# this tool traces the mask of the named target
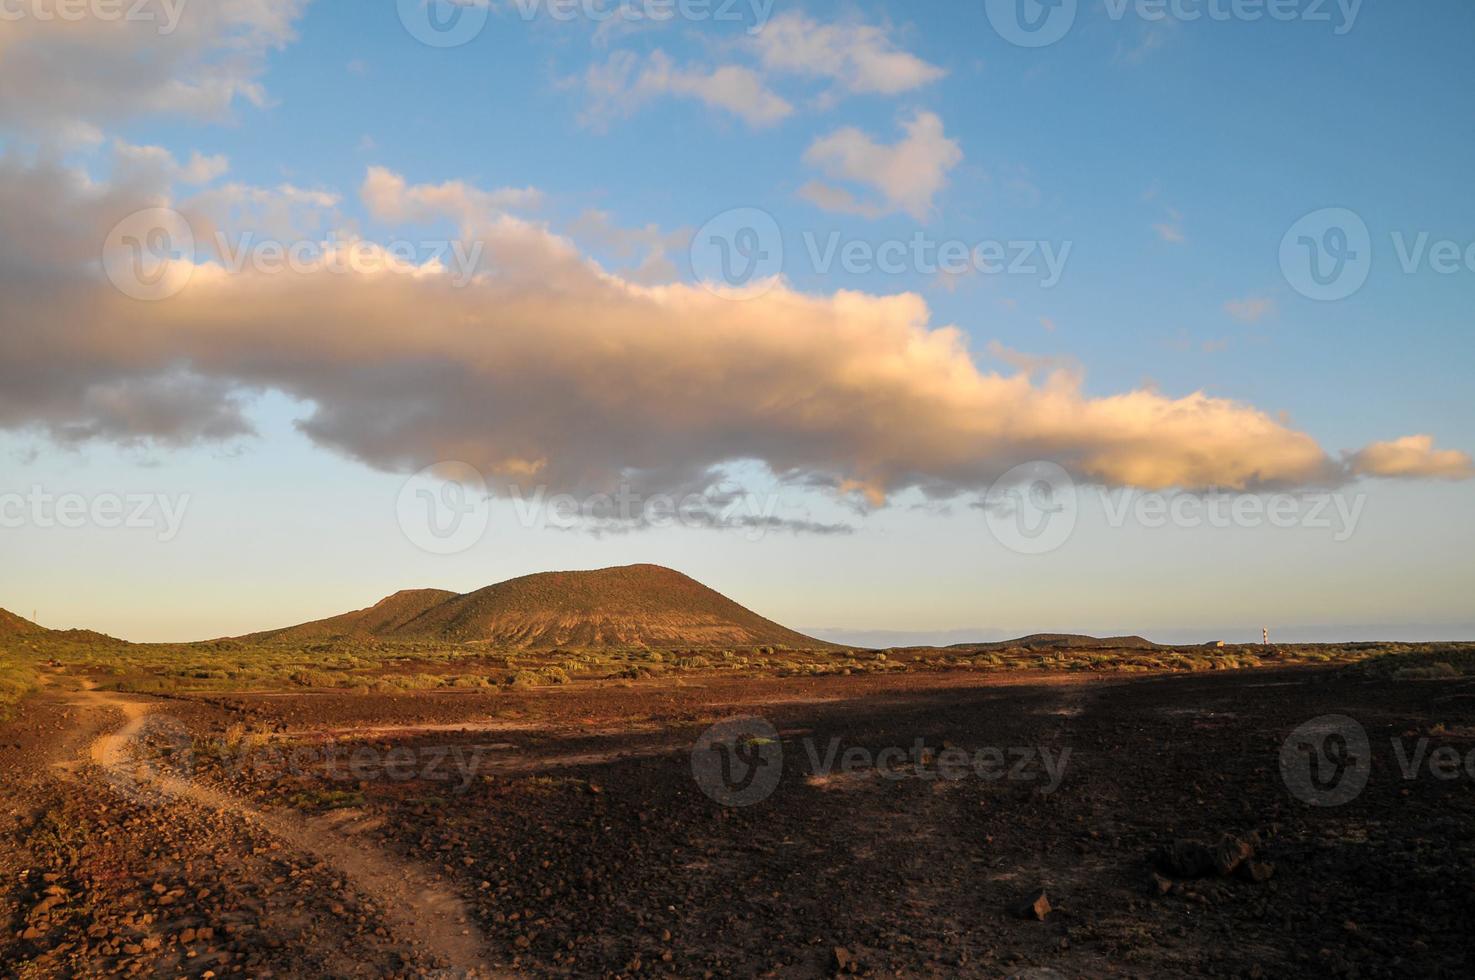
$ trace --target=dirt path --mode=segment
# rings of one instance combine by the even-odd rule
[[[75,705],[83,710],[120,712],[126,724],[93,740],[86,755],[114,788],[210,808],[265,830],[289,847],[327,863],[347,877],[358,890],[376,902],[392,932],[434,960],[445,962],[458,978],[509,976],[493,967],[483,951],[488,948],[461,898],[436,876],[398,857],[367,847],[364,841],[347,836],[338,824],[326,818],[316,819],[263,812],[226,793],[165,773],[131,759],[130,745],[143,731],[155,706],[152,702],[110,692],[87,690],[80,692]]]

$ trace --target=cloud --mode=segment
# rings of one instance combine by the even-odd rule
[[[821,170],[828,178],[855,182],[875,189],[883,199],[880,205],[858,202],[848,191],[823,184],[809,184],[804,197],[826,209],[876,214],[900,210],[921,221],[932,215],[934,198],[947,183],[947,173],[964,158],[958,143],[944,135],[942,120],[932,112],[918,112],[902,125],[906,135],[895,144],[880,144],[860,130],[849,126],[814,141],[803,155],[806,163]]]
[[[160,170],[169,180],[190,184],[200,185],[209,183],[222,176],[229,170],[229,159],[223,155],[204,156],[197,151],[193,152],[187,164],[180,165],[171,153],[163,147],[136,145],[120,140],[114,142],[115,165],[146,170]]]
[[[1468,479],[1475,475],[1475,470],[1470,455],[1456,450],[1435,450],[1433,437],[1429,435],[1411,435],[1390,441],[1374,443],[1349,456],[1348,465],[1354,474],[1377,477],[1430,478],[1458,480]]]
[[[130,377],[89,385],[71,418],[64,414],[52,418],[47,426],[48,434],[61,444],[73,444],[102,439],[128,446],[145,441],[168,446],[183,446],[202,441],[220,441],[254,434],[254,429],[244,416],[242,394],[231,381],[197,377],[183,371],[142,378]]]
[[[1348,474],[1307,435],[1253,406],[1196,392],[1173,398],[1148,389],[1094,397],[1074,370],[995,372],[980,368],[955,327],[936,324],[919,295],[803,294],[782,283],[746,301],[727,300],[693,284],[642,285],[604,270],[563,237],[534,222],[470,211],[466,234],[483,243],[484,265],[465,286],[428,264],[406,274],[389,269],[230,273],[212,261],[176,259],[190,279],[181,293],[160,302],[139,302],[111,288],[98,266],[99,244],[117,218],[168,195],[168,187],[102,182],[51,163],[28,163],[0,156],[0,292],[7,297],[7,329],[0,333],[0,428],[42,430],[64,440],[179,441],[233,437],[248,430],[238,407],[246,393],[277,390],[307,407],[298,427],[315,443],[383,470],[409,472],[442,460],[467,460],[495,481],[576,494],[627,486],[646,493],[709,483],[730,467],[758,465],[790,485],[857,491],[873,504],[913,487],[935,498],[977,492],[1020,461],[1054,459],[1083,481],[1144,487],[1233,488],[1324,485]],[[399,188],[389,202],[423,201],[431,191],[385,172],[375,186]],[[1371,446],[1360,465],[1370,465],[1387,452]]]
[[[932,83],[946,74],[942,69],[898,48],[883,28],[858,22],[825,24],[797,11],[774,16],[756,35],[717,48],[726,55],[750,64],[730,63],[714,67],[678,65],[659,48],[643,57],[627,50],[613,52],[603,63],[590,66],[581,81],[591,103],[581,117],[586,124],[603,129],[612,118],[628,116],[657,97],[687,97],[738,116],[754,129],[774,125],[795,113],[793,102],[773,89],[780,77],[828,80],[832,87],[814,100],[816,105],[827,107],[846,95],[898,95]],[[608,35],[601,24],[600,37]]]
[[[1224,309],[1232,318],[1248,323],[1255,323],[1277,312],[1277,305],[1274,299],[1267,297],[1247,297],[1242,299],[1230,300],[1224,304]]]
[[[1166,46],[1175,35],[1175,31],[1181,22],[1170,18],[1165,18],[1155,23],[1149,23],[1138,32],[1130,44],[1118,41],[1113,54],[1113,63],[1134,66],[1142,64],[1150,55]]]
[[[1183,216],[1179,211],[1170,209],[1165,220],[1152,226],[1161,240],[1173,244],[1184,244],[1188,240],[1182,228]]]
[[[726,65],[711,69],[678,67],[662,50],[654,50],[644,60],[629,51],[614,52],[603,64],[591,66],[583,79],[592,104],[582,117],[590,125],[601,128],[611,117],[630,115],[646,102],[659,96],[675,96],[695,99],[710,107],[721,109],[736,115],[755,128],[773,125],[792,114],[793,106],[786,100],[768,89],[761,76],[749,67]]]
[[[143,4],[140,10],[153,18],[93,16],[82,6],[82,19],[5,18],[0,30],[0,127],[72,139],[89,127],[130,117],[166,113],[217,119],[228,115],[239,100],[261,106],[268,99],[258,80],[268,54],[293,39],[293,27],[306,5],[306,0],[223,0],[219,2]]]
[[[668,232],[651,222],[639,228],[619,227],[608,212],[592,209],[585,212],[566,230],[575,240],[594,245],[621,261],[637,260],[635,267],[622,274],[634,282],[649,284],[674,280],[679,271],[668,255],[670,251],[688,248],[691,238],[690,228]]]
[[[818,181],[809,181],[800,187],[796,193],[800,198],[808,201],[824,210],[836,213],[852,214],[872,219],[881,217],[888,213],[888,208],[877,204],[859,200],[848,190]]]
[[[384,222],[394,224],[426,224],[443,217],[453,219],[463,224],[471,224],[510,210],[531,210],[540,207],[544,197],[539,190],[529,187],[516,188],[512,187],[483,191],[460,181],[449,181],[436,185],[409,185],[403,177],[382,167],[371,166],[360,188],[360,197],[372,216]]]
[[[771,71],[832,79],[847,93],[894,95],[924,86],[944,76],[944,70],[896,47],[881,28],[860,23],[840,24],[822,24],[796,10],[775,16],[752,41],[761,64]]]

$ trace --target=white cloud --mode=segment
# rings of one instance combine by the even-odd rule
[[[191,277],[181,293],[158,303],[133,301],[112,288],[98,269],[98,243],[118,217],[171,196],[168,185],[100,182],[50,163],[28,164],[0,156],[0,288],[7,300],[7,329],[0,333],[0,428],[36,428],[63,439],[183,441],[234,436],[247,429],[238,407],[243,391],[278,390],[312,407],[299,426],[311,440],[376,467],[409,472],[442,459],[466,459],[495,479],[577,492],[626,482],[645,488],[697,485],[736,460],[761,463],[787,482],[862,489],[873,502],[912,486],[937,496],[977,492],[1019,461],[1054,458],[1082,480],[1150,487],[1228,488],[1325,484],[1348,475],[1311,437],[1251,406],[1197,392],[1174,398],[1146,388],[1102,397],[1087,394],[1079,371],[1030,368],[1010,375],[981,370],[956,327],[932,324],[931,310],[918,295],[802,294],[781,283],[762,295],[737,303],[687,283],[644,287],[600,268],[563,238],[532,222],[467,210],[467,236],[485,244],[486,267],[464,287],[429,264],[407,275],[392,269],[230,273],[213,262],[178,260]],[[1431,467],[1388,461],[1411,453],[1451,476],[1458,462],[1417,438],[1366,449],[1357,471],[1425,475]],[[384,173],[376,179],[393,214],[407,201],[458,210],[460,198]]]
[[[935,197],[947,183],[947,173],[964,158],[958,143],[944,135],[942,120],[932,112],[919,112],[903,124],[905,136],[895,144],[881,144],[859,129],[846,127],[814,141],[803,156],[806,163],[821,170],[827,177],[868,186],[879,193],[882,200],[876,205],[857,201],[849,192],[823,184],[810,184],[804,194],[809,201],[827,209],[877,214],[899,210],[924,221],[933,213]]]
[[[710,107],[730,112],[754,127],[773,125],[792,114],[793,105],[767,88],[759,73],[743,66],[725,65],[713,69],[678,67],[664,51],[656,50],[643,60],[629,51],[614,52],[605,63],[590,67],[583,80],[592,103],[582,118],[596,127],[604,126],[611,116],[630,114],[649,100],[662,96],[675,96],[695,99]]]
[[[919,88],[941,78],[946,72],[910,53],[899,49],[880,27],[860,23],[823,24],[796,10],[775,16],[752,41],[762,65],[771,71],[831,79],[848,93],[893,95]]]
[[[678,269],[669,256],[670,251],[686,248],[690,243],[691,229],[683,229],[669,232],[652,223],[636,228],[627,228],[617,225],[612,215],[602,210],[586,210],[567,230],[569,235],[581,243],[587,243],[603,250],[618,260],[635,262],[634,268],[621,273],[633,281],[642,284],[668,282],[678,277]]]
[[[239,101],[264,105],[267,95],[257,80],[269,52],[289,42],[307,0],[217,0],[207,3],[148,4],[144,9],[156,15],[154,20],[94,16],[84,8],[82,20],[29,17],[0,20],[0,127],[62,137],[132,116],[165,113],[221,118]],[[167,23],[170,11],[177,15],[177,22]]]
[[[1349,456],[1348,464],[1355,474],[1378,477],[1431,478],[1462,480],[1475,476],[1475,467],[1469,454],[1454,450],[1436,450],[1432,436],[1423,434],[1408,436],[1385,442],[1376,442]]]
[[[1254,323],[1274,314],[1278,308],[1274,298],[1259,296],[1253,296],[1227,301],[1224,305],[1225,310],[1232,318],[1248,323]]]
[[[223,155],[206,156],[194,150],[187,164],[178,163],[172,153],[162,147],[136,145],[119,140],[114,143],[115,162],[121,167],[159,169],[168,180],[198,185],[209,184],[229,171],[229,159]]]
[[[1165,220],[1152,226],[1160,239],[1171,244],[1185,244],[1187,240],[1186,234],[1183,230],[1183,215],[1175,209],[1169,209]]]
[[[509,187],[483,191],[460,181],[448,181],[438,185],[409,185],[403,177],[382,167],[369,167],[360,190],[361,198],[373,217],[391,224],[424,224],[441,217],[451,218],[464,225],[486,220],[492,216],[515,210],[534,210],[542,205],[542,192],[533,187]]]

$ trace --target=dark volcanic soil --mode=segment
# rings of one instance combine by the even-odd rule
[[[808,679],[656,681],[515,693],[226,696],[205,703],[121,696],[152,720],[126,747],[152,760],[141,772],[99,757],[94,738],[123,726],[122,709],[55,682],[0,732],[5,784],[1,962],[18,975],[463,975],[470,967],[512,975],[609,976],[1061,976],[1468,976],[1475,972],[1475,771],[1475,686],[1466,681],[1365,682],[1318,668],[1137,678],[1067,675],[896,674]],[[1298,725],[1334,713],[1363,725],[1372,749],[1366,789],[1349,802],[1320,808],[1301,801],[1282,778],[1281,747]],[[714,802],[693,777],[692,745],[714,719],[761,714],[780,738],[744,740],[742,759],[782,751],[779,784],[761,801],[735,808]],[[1254,855],[1220,877],[1211,849],[1230,834]],[[869,763],[885,747],[909,753],[923,749],[882,772]],[[147,790],[155,784],[200,788],[204,800]],[[397,868],[414,888],[395,887],[372,868]],[[1325,768],[1315,773],[1334,789],[1349,771]],[[970,764],[995,748],[1003,769]],[[1399,770],[1404,755],[1421,760],[1410,779]],[[835,739],[833,772],[816,772]],[[1197,870],[1180,859],[1209,854]],[[1054,791],[1042,757],[1057,766]]]

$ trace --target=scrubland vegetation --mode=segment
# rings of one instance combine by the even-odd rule
[[[131,644],[98,635],[51,634],[0,640],[0,713],[34,689],[41,665],[91,677],[104,688],[151,694],[204,693],[215,691],[325,689],[386,693],[409,691],[555,687],[583,681],[625,683],[663,677],[675,680],[712,674],[788,677],[951,670],[1146,673],[1217,671],[1293,665],[1353,665],[1371,677],[1399,679],[1458,677],[1475,673],[1475,646],[1436,644],[1253,645],[1114,649],[1077,646],[1055,650],[1000,644],[943,648],[901,648],[882,651],[843,649],[804,650],[765,646],[743,649],[686,649],[510,650],[479,642],[459,643],[395,641],[346,637],[315,642],[224,640],[190,644]]]

